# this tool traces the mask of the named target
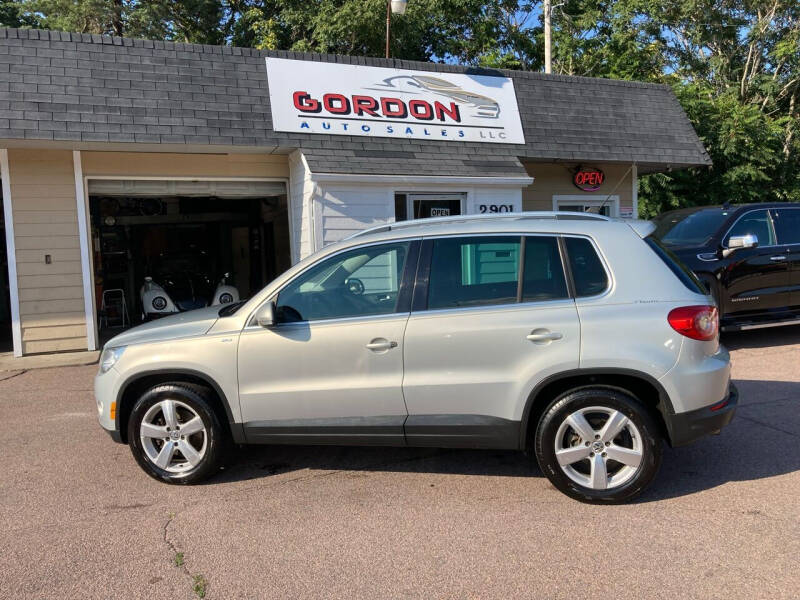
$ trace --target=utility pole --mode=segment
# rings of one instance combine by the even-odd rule
[[[385,58],[390,58],[390,45],[391,23],[391,17],[392,13],[400,15],[405,14],[408,0],[387,0],[386,5],[386,29],[385,52]]]
[[[390,58],[390,38],[391,16],[391,1],[387,0],[386,13],[386,28],[385,51],[385,58]]]
[[[551,4],[551,0],[543,0],[544,25],[545,63],[545,73],[550,74],[552,71],[551,42],[551,15],[552,11]]]

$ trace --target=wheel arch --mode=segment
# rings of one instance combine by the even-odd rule
[[[654,377],[636,370],[613,368],[573,369],[548,377],[539,383],[530,393],[523,412],[520,429],[520,448],[526,450],[529,446],[530,436],[535,430],[541,416],[553,400],[565,392],[588,387],[604,387],[616,389],[632,394],[645,404],[651,411],[656,419],[663,435],[668,442],[671,437],[668,424],[671,420],[670,416],[675,414],[670,398],[662,386]]]
[[[169,383],[187,383],[199,385],[208,388],[213,392],[212,401],[212,407],[216,413],[221,423],[228,423],[234,443],[244,443],[245,439],[243,429],[240,423],[235,422],[229,400],[217,382],[206,374],[188,369],[174,369],[153,370],[137,373],[126,379],[120,388],[117,397],[117,408],[115,420],[115,426],[123,443],[127,443],[127,425],[129,416],[136,401],[145,390],[157,385]]]

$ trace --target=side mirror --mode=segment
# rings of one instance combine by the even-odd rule
[[[754,234],[744,234],[746,235],[735,236],[731,236],[728,241],[728,247],[724,249],[722,253],[723,257],[727,257],[738,249],[754,248],[758,246],[758,237]]]
[[[260,327],[268,328],[275,325],[275,316],[276,308],[274,302],[271,301],[264,304],[258,311],[256,315],[256,321]]]

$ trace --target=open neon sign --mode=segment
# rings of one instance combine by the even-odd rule
[[[594,169],[592,170],[578,170],[573,177],[573,182],[575,186],[584,191],[596,191],[601,187],[605,179],[604,173],[598,169]]]

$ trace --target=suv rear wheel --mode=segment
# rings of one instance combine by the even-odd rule
[[[180,383],[170,383],[156,386],[144,393],[134,405],[128,424],[128,440],[132,453],[142,468],[155,479],[174,484],[190,484],[204,480],[216,472],[221,466],[225,452],[225,437],[219,421],[210,404],[208,390],[199,386]]]
[[[555,487],[571,497],[585,502],[610,503],[627,501],[639,494],[654,478],[660,465],[662,452],[662,441],[656,425],[647,409],[632,396],[619,390],[607,388],[586,388],[564,394],[555,400],[545,412],[538,425],[534,440],[536,457],[542,470]]]

